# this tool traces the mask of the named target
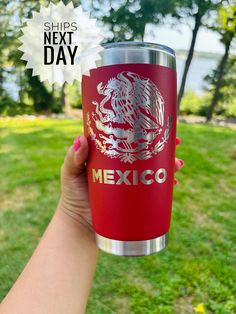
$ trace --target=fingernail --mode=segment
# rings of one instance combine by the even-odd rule
[[[177,185],[178,181],[175,177],[174,180],[174,185]]]
[[[178,159],[179,162],[182,168],[184,165],[184,161],[180,159]]]
[[[74,151],[77,151],[79,149],[80,145],[80,136],[77,136],[75,140],[74,139],[73,147]]]
[[[181,140],[178,136],[176,139],[176,145],[177,145],[181,144]]]

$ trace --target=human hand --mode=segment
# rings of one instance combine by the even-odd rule
[[[181,159],[175,158],[175,169],[174,167],[175,172],[179,171],[181,167],[182,168],[184,165],[184,161]],[[181,142],[180,138],[177,137],[176,140],[176,146],[181,144]],[[175,177],[174,179],[174,184],[175,186],[178,182],[178,181]]]
[[[93,232],[91,213],[89,202],[88,184],[86,166],[86,161],[88,157],[89,149],[87,140],[85,136],[78,136],[75,140],[73,145],[69,148],[63,164],[61,170],[61,196],[59,204],[59,209],[60,209],[67,214],[77,221],[82,224]]]
[[[68,151],[61,169],[61,196],[59,204],[59,208],[68,215],[86,227],[93,232],[91,213],[89,202],[88,184],[86,166],[86,161],[88,157],[89,149],[87,140],[85,136],[78,136],[75,140],[73,146],[70,147]],[[182,167],[183,167],[184,163],[181,159],[175,158],[175,173]],[[180,139],[176,137],[176,145],[180,145]],[[174,184],[177,184],[177,179],[174,179]]]

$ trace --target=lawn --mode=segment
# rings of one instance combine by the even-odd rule
[[[233,147],[236,143],[236,131],[228,128],[205,125],[178,124],[178,135],[182,140],[182,145],[177,149],[178,157],[184,159],[185,167],[176,176],[180,182],[175,189],[169,247],[163,252],[146,257],[126,258],[100,253],[95,280],[89,301],[87,313],[92,314],[120,313],[151,314],[173,314],[210,313],[225,314],[236,313],[236,275],[235,271],[236,257],[235,245],[236,239],[236,160],[231,157]],[[75,120],[46,120],[24,121],[12,119],[0,121],[0,299],[2,299],[18,276],[39,240],[55,209],[59,195],[59,178],[60,166],[67,148],[72,142],[77,133],[82,131],[82,123]]]

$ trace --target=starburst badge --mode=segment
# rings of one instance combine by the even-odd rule
[[[96,61],[100,59],[99,52],[103,49],[100,44],[103,39],[100,28],[98,27],[96,19],[90,18],[89,13],[84,11],[81,6],[74,8],[72,2],[65,6],[62,1],[57,5],[50,3],[48,7],[41,7],[40,12],[33,11],[33,15],[31,19],[26,19],[27,25],[21,29],[24,34],[19,38],[22,44],[18,49],[24,52],[21,58],[27,62],[26,68],[33,68],[32,76],[39,75],[41,81],[48,81],[50,84],[57,83],[62,86],[65,81],[72,84],[75,79],[80,80],[82,74],[89,75],[89,70],[96,67]]]

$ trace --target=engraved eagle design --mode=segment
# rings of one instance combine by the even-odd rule
[[[97,93],[105,97],[99,102],[94,100],[92,103],[96,108],[92,113],[92,118],[87,112],[87,120],[88,130],[92,140],[94,140],[97,148],[106,155],[112,158],[120,158],[121,161],[132,163],[138,159],[148,159],[162,150],[169,137],[172,119],[169,115],[165,128],[164,126],[164,100],[156,85],[148,78],[143,77],[131,71],[122,71],[115,77],[110,78],[104,86],[102,81],[97,86]],[[94,130],[94,125],[96,128],[96,133]]]

